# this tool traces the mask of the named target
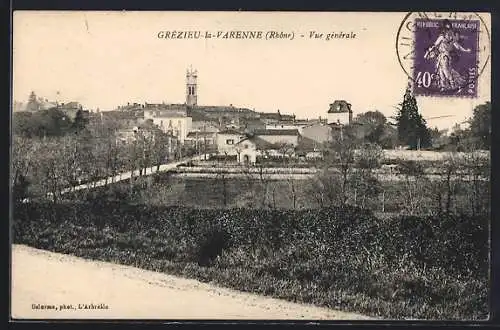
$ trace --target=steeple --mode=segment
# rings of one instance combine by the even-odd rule
[[[190,66],[186,71],[186,104],[189,106],[196,106],[197,104],[197,69],[193,70],[192,66]]]

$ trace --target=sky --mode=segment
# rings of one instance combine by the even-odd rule
[[[13,23],[13,100],[26,101],[31,91],[45,98],[61,102],[78,101],[90,109],[110,110],[128,102],[151,103],[184,103],[186,70],[190,66],[198,70],[198,105],[232,105],[262,111],[294,114],[299,118],[312,118],[325,117],[330,103],[338,99],[351,102],[354,115],[371,110],[379,110],[387,116],[393,116],[396,111],[395,106],[402,101],[408,78],[399,63],[395,47],[397,31],[406,13],[359,13],[195,12],[55,12],[15,11]],[[474,106],[490,100],[491,73],[489,62],[478,81],[479,91],[477,98],[437,97],[416,97],[420,111],[430,126],[445,129],[472,116]],[[233,39],[174,39],[158,38],[159,31],[183,31],[187,30],[205,32],[246,30],[294,33],[294,39],[251,40]],[[355,38],[329,40],[309,37],[312,30],[325,35],[332,33],[356,34]],[[489,14],[481,14],[489,29]],[[430,119],[438,116],[450,116],[440,119]]]

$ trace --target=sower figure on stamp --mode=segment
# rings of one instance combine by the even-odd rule
[[[443,21],[442,31],[434,43],[426,52],[424,56],[425,59],[431,59],[436,58],[436,70],[438,77],[438,85],[441,91],[450,90],[457,90],[458,93],[467,80],[451,66],[453,52],[457,50],[468,53],[470,53],[472,49],[466,49],[459,44],[460,34],[452,29],[451,24],[447,19]]]

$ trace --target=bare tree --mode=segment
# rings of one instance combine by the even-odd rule
[[[258,172],[259,180],[263,189],[261,202],[261,206],[264,208],[268,206],[267,199],[269,183],[270,181],[268,176],[265,172],[263,163],[259,163],[257,169],[258,167]]]
[[[292,200],[292,205],[293,209],[296,209],[297,205],[297,193],[295,184],[295,180],[293,177],[289,177],[287,181],[288,181],[290,188]]]
[[[64,174],[67,173],[63,159],[64,159],[64,151],[61,147],[61,143],[57,139],[54,138],[45,140],[43,151],[38,154],[36,168],[36,175],[40,181],[40,185],[45,196],[49,197],[55,205],[60,199],[62,191],[67,185],[67,179]]]
[[[157,171],[159,171],[161,163],[162,165],[168,155],[169,143],[168,138],[165,133],[158,129],[152,129],[152,143],[153,141],[152,156],[153,162],[156,163]]]
[[[224,208],[226,208],[228,204],[229,195],[228,192],[228,175],[227,170],[225,167],[226,161],[224,160],[222,166],[218,165],[216,172],[216,180],[217,182],[222,184],[222,199]]]
[[[460,160],[456,153],[452,153],[440,164],[436,168],[440,176],[439,180],[436,180],[433,184],[438,213],[444,212],[449,214],[452,210],[453,200],[456,192],[457,176],[461,166],[460,164]]]
[[[327,167],[333,166],[340,174],[340,205],[344,206],[347,204],[349,196],[349,184],[355,163],[355,143],[350,139],[338,139],[331,142],[330,145],[327,156]],[[333,176],[332,179],[336,180]]]
[[[11,151],[11,184],[14,190],[14,198],[24,199],[27,194],[27,190],[28,178],[30,174],[32,166],[34,165],[33,158],[36,154],[34,139],[27,138],[19,135],[13,135]]]
[[[376,144],[366,143],[357,148],[356,157],[356,170],[351,181],[354,192],[355,203],[357,206],[357,200],[358,192],[361,197],[361,207],[365,207],[366,199],[378,196],[378,194],[382,191],[380,182],[376,176],[374,171],[381,167],[381,161],[383,153],[381,147]]]
[[[490,178],[491,170],[490,157],[488,152],[483,152],[477,149],[472,149],[464,154],[463,160],[463,170],[466,175],[466,194],[469,198],[470,210],[473,215],[484,214],[490,214]]]
[[[405,199],[404,204],[404,209],[408,214],[413,215],[417,213],[422,207],[422,202],[425,196],[422,187],[428,186],[429,180],[424,173],[423,167],[421,163],[414,161],[400,161],[397,167],[398,173],[404,176],[404,195]]]

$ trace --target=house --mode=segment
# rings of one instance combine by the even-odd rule
[[[144,120],[143,111],[121,111],[113,110],[111,111],[100,111],[95,114],[95,118],[100,120],[125,129],[129,129],[144,124]]]
[[[133,103],[128,102],[126,105],[118,106],[119,107],[115,110],[126,111],[135,111],[144,109],[145,105],[138,103],[135,102]]]
[[[146,105],[144,109],[144,120],[152,120],[154,124],[158,126],[163,132],[171,134],[179,139],[180,144],[184,142],[188,134],[192,129],[192,118],[187,115],[187,109],[186,105],[165,105],[156,106]]]
[[[266,129],[266,125],[262,120],[258,119],[246,119],[243,126],[245,130],[245,132],[250,133],[256,130],[261,130]]]
[[[237,155],[237,162],[245,164],[255,164],[258,156],[260,156],[271,150],[276,150],[277,146],[272,144],[261,138],[257,136],[247,136],[241,140],[236,144],[235,148]]]
[[[218,123],[210,121],[194,121],[193,119],[192,123],[192,127],[191,131],[206,132],[211,132],[215,133],[219,131],[218,124]]]
[[[336,100],[331,104],[329,109],[327,113],[327,124],[345,125],[349,125],[352,121],[353,113],[351,109],[351,104],[350,104],[344,100]]]
[[[300,121],[302,122],[279,122],[271,124],[266,124],[265,128],[268,130],[293,130],[295,129],[299,131],[299,134],[303,128],[304,127],[308,125],[309,124],[304,122]]]
[[[301,132],[301,136],[312,140],[318,144],[316,145],[321,145],[330,140],[332,136],[332,128],[326,124],[320,123],[316,123],[302,128]]]
[[[266,129],[264,130],[255,130],[253,133],[254,136],[257,136],[266,141],[272,144],[278,145],[282,145],[286,144],[294,147],[298,145],[300,137],[299,131],[296,129]]]
[[[216,135],[217,150],[219,154],[235,155],[236,153],[235,146],[238,142],[246,137],[246,134],[236,130],[228,129],[218,132]]]
[[[62,103],[57,105],[56,108],[61,111],[72,120],[74,120],[78,111],[83,110],[83,106],[78,102],[70,102],[68,103]]]
[[[291,122],[295,120],[295,115],[280,114],[282,113],[278,109],[276,113],[270,113],[262,112],[258,114],[259,118],[260,119],[266,124],[272,124],[280,122]]]

